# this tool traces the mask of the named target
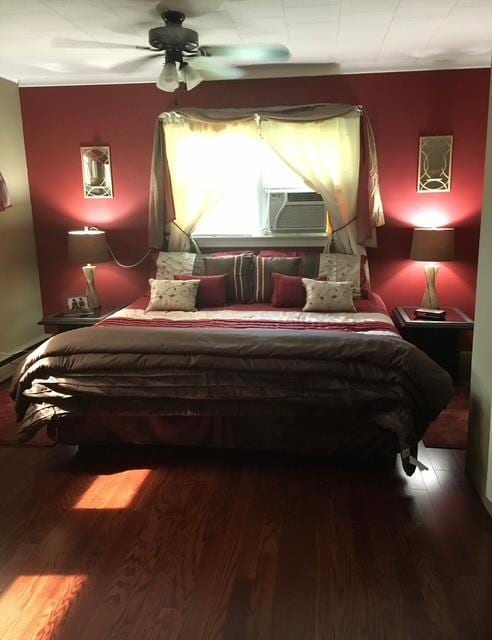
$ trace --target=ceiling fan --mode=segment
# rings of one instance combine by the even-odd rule
[[[151,52],[140,58],[114,65],[111,70],[121,72],[136,71],[160,57],[164,59],[163,68],[157,80],[158,89],[172,93],[177,90],[182,81],[186,86],[187,90],[191,90],[205,79],[232,79],[244,76],[243,70],[224,60],[228,58],[234,61],[248,61],[258,63],[285,61],[291,56],[288,48],[283,45],[266,45],[250,44],[228,45],[200,45],[198,33],[194,30],[183,26],[186,15],[180,11],[167,9],[158,5],[164,25],[150,28],[149,33],[149,46],[60,39],[54,41],[55,46],[75,48],[109,48],[145,50]]]

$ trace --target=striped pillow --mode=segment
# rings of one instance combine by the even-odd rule
[[[203,256],[204,275],[226,275],[226,294],[227,302],[232,303],[250,303],[253,299],[253,281],[252,276],[254,264],[254,258],[253,254],[240,254],[236,255],[210,256]]]
[[[274,273],[293,276],[299,276],[301,272],[302,258],[298,257],[265,257],[255,256],[255,302],[270,302],[274,291],[274,282],[273,275]]]

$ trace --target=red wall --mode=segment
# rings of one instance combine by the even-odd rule
[[[457,260],[442,266],[438,286],[442,304],[457,305],[473,315],[487,117],[489,70],[466,70],[204,83],[190,93],[183,92],[178,95],[179,106],[230,107],[289,105],[317,102],[343,102],[363,105],[371,117],[378,147],[382,194],[387,224],[379,232],[379,249],[369,251],[373,286],[389,305],[419,303],[425,283],[421,264],[408,261],[412,226],[424,223],[427,212],[438,212],[444,224],[456,226]],[[120,262],[134,262],[145,252],[147,235],[147,202],[154,122],[158,114],[173,107],[176,95],[158,91],[153,84],[73,87],[21,88],[25,140],[44,310],[49,313],[61,309],[67,296],[82,291],[80,268],[66,264],[66,231],[88,224],[104,228]],[[454,134],[454,144],[451,193],[416,194],[418,135]],[[107,201],[85,200],[82,195],[80,145],[110,144],[115,198]],[[110,263],[98,266],[98,287],[101,299],[108,304],[127,303],[142,293],[150,267],[149,260],[138,269],[124,270]]]

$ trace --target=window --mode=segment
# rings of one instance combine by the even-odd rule
[[[214,144],[213,154],[219,153],[234,154],[234,160],[225,171],[223,179],[226,186],[219,200],[213,203],[198,223],[193,236],[268,236],[286,233],[324,233],[326,227],[325,218],[325,208],[322,198],[306,185],[300,176],[294,171],[262,140],[254,140],[249,137],[238,135],[223,136],[219,144]],[[212,163],[214,158],[209,155],[208,159]]]

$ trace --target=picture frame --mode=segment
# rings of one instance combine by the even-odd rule
[[[84,198],[89,199],[109,199],[113,198],[113,186],[111,166],[110,146],[80,146],[82,168],[83,188]]]
[[[435,136],[423,136],[419,137],[419,147],[418,170],[417,193],[440,192],[451,192],[451,175],[453,151],[453,135],[437,135]]]
[[[78,295],[74,295],[67,298],[67,312],[76,315],[83,315],[92,313],[90,308],[89,308],[87,296]]]

